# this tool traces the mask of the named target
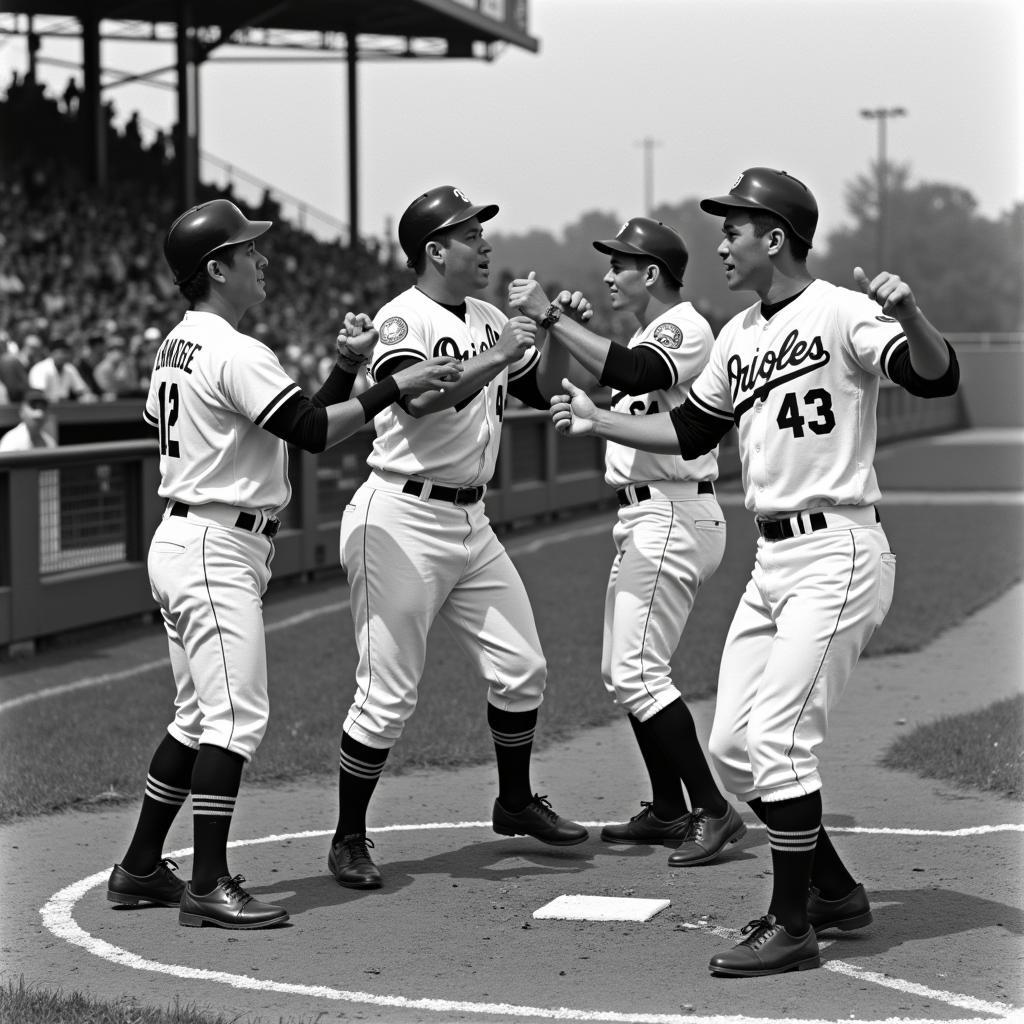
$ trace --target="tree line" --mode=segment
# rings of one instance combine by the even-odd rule
[[[963,187],[937,182],[911,182],[909,165],[886,164],[884,171],[888,267],[878,268],[879,167],[849,182],[844,195],[850,222],[832,230],[821,224],[807,266],[816,277],[853,288],[852,269],[859,264],[870,274],[885,268],[908,280],[928,317],[946,333],[1015,332],[1024,330],[1024,202],[993,219],[983,216],[973,195]],[[503,307],[508,281],[533,269],[548,288],[567,287],[582,289],[595,305],[594,329],[627,338],[636,326],[631,319],[611,312],[603,279],[608,260],[592,248],[593,240],[614,237],[625,219],[616,212],[588,211],[557,235],[541,229],[519,234],[494,234],[495,301]],[[707,317],[715,331],[736,312],[750,304],[751,295],[729,293],[715,250],[720,240],[721,221],[700,211],[696,197],[656,206],[651,216],[681,232],[690,254],[683,295]]]

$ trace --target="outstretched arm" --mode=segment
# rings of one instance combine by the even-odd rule
[[[562,383],[566,393],[553,396],[551,400],[551,414],[554,425],[559,432],[569,436],[595,435],[633,448],[660,453],[680,454],[679,441],[670,413],[636,416],[599,409],[584,391],[565,378]]]

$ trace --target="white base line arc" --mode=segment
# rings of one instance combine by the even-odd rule
[[[570,1021],[599,1021],[611,1024],[764,1024],[764,1017],[616,1012],[565,1007],[536,1007],[516,1004],[488,1003],[386,995],[320,986],[281,982],[148,960],[87,933],[73,918],[74,907],[86,893],[106,882],[109,872],[105,869],[57,891],[40,910],[44,925],[52,934],[98,957],[127,968],[154,972],[191,980],[211,981],[238,989],[271,992],[383,1007],[427,1010],[440,1013],[468,1013]],[[932,989],[916,983],[856,967],[841,960],[824,961],[822,968],[911,995],[990,1016],[958,1020],[955,1024],[990,1024],[992,1018],[1008,1021],[1019,1016],[1020,1008],[1004,1003],[986,1001],[964,994]],[[379,833],[435,829],[491,828],[491,822],[450,822],[384,826],[373,829]],[[329,830],[313,830],[230,841],[229,848],[332,835]],[[774,1018],[771,1024],[866,1024],[851,1018]],[[939,1019],[916,1017],[873,1019],[869,1024],[940,1024]],[[704,926],[700,929],[734,939],[735,931]],[[166,855],[172,859],[192,855],[192,848],[181,848]],[[997,829],[1024,830],[1024,826],[997,827]],[[890,833],[895,830],[859,830]]]

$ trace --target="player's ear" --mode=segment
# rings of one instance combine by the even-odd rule
[[[769,248],[768,249],[769,255],[775,255],[781,252],[786,239],[785,231],[780,227],[772,228],[768,233]]]
[[[651,263],[646,266],[645,270],[644,281],[645,287],[650,288],[658,281],[661,275],[659,267],[655,263]]]
[[[210,277],[219,282],[223,282],[225,278],[218,259],[210,258],[206,264],[206,271]]]
[[[439,241],[427,241],[425,248],[426,254],[429,260],[436,264],[444,264],[444,248]]]

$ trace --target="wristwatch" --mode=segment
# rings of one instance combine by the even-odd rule
[[[560,319],[562,312],[559,306],[553,302],[548,305],[543,316],[538,324],[539,327],[545,329],[549,328]]]

